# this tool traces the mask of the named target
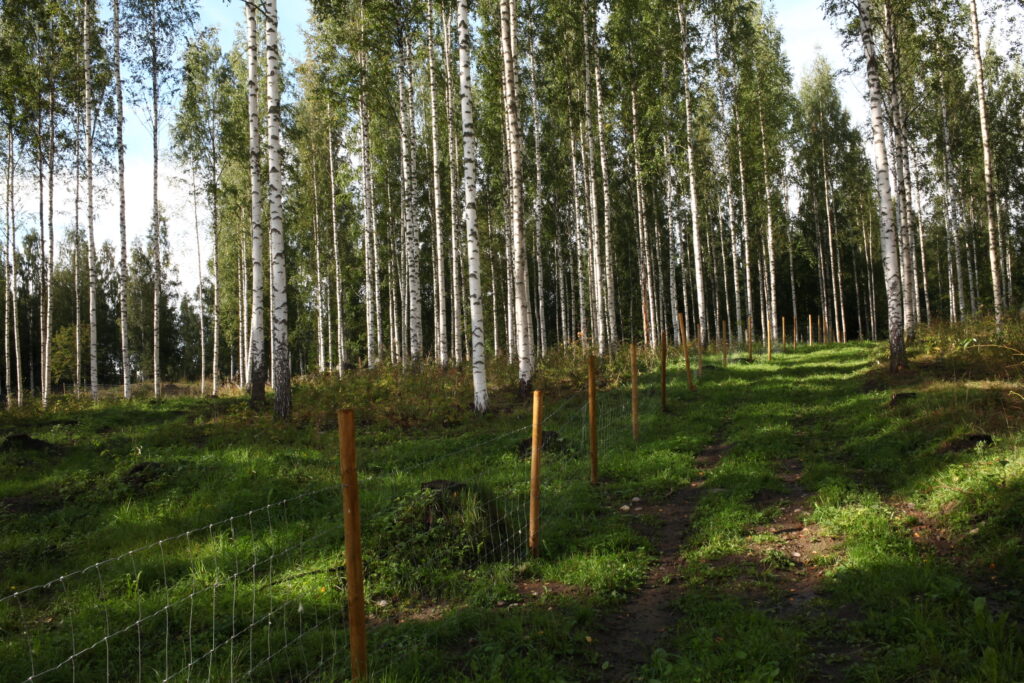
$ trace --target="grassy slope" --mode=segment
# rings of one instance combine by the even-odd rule
[[[475,561],[466,528],[423,530],[413,493],[424,480],[448,479],[467,483],[521,520],[529,466],[514,453],[528,420],[525,406],[498,392],[496,415],[468,416],[461,378],[426,371],[414,384],[386,375],[300,387],[296,422],[282,426],[235,400],[175,399],[157,406],[142,402],[5,418],[8,431],[24,431],[60,446],[60,453],[0,453],[1,592],[41,583],[137,546],[283,499],[315,494],[115,562],[0,609],[0,668],[20,673],[25,665],[25,630],[36,636],[35,660],[57,662],[67,650],[71,613],[80,643],[104,631],[104,622],[127,623],[176,599],[176,608],[144,623],[146,677],[176,670],[190,646],[251,620],[236,604],[276,611],[274,625],[260,624],[201,662],[203,674],[219,678],[247,669],[291,640],[281,629],[322,620],[322,627],[255,670],[265,680],[315,670],[319,657],[345,639],[335,620],[342,597],[336,447],[329,406],[358,397],[371,403],[359,426],[372,667],[382,679],[576,679],[598,676],[603,659],[587,640],[642,581],[653,552],[642,530],[658,519],[617,510],[636,495],[648,504],[695,477],[694,456],[704,447],[725,440],[732,449],[707,478],[689,537],[684,540],[680,620],[639,675],[666,680],[932,679],[1015,680],[1024,676],[1019,634],[993,608],[1018,617],[1021,476],[1019,411],[1002,385],[946,383],[932,374],[909,378],[918,397],[892,409],[873,360],[877,346],[853,344],[777,355],[774,362],[707,368],[699,393],[687,392],[680,362],[672,365],[669,415],[662,415],[650,381],[645,382],[641,441],[631,441],[625,391],[609,388],[602,396],[602,485],[587,485],[578,377],[541,383],[549,391],[547,428],[561,433],[568,453],[550,453],[545,461],[541,560],[525,561],[518,535],[492,563]],[[111,641],[115,673],[135,677],[138,644],[135,630]],[[953,452],[943,446],[951,437],[979,431],[996,434],[996,448]],[[785,518],[816,538],[787,545],[771,529]],[[231,578],[232,568],[273,556],[255,575]],[[326,665],[327,673],[346,670],[343,651]],[[618,358],[603,369],[607,377],[622,376]],[[105,667],[100,651],[82,666]],[[107,610],[94,608],[100,587]],[[203,590],[216,582],[231,590]]]

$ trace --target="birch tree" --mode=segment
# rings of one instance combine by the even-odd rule
[[[520,393],[525,395],[531,387],[534,369],[534,352],[532,335],[530,330],[531,320],[523,213],[524,208],[520,125],[519,120],[515,54],[515,32],[514,7],[516,0],[499,0],[504,117],[507,130],[507,143],[509,154],[510,178],[510,201],[512,244],[512,270],[514,282],[514,305]]]
[[[280,58],[278,50],[277,11],[276,0],[267,0],[265,4],[266,12],[266,46],[268,190],[270,227],[272,340],[274,351],[274,365],[275,414],[282,418],[289,417],[291,410],[291,379],[290,352],[288,342],[288,311],[282,196],[281,118],[280,107]]]
[[[480,251],[476,223],[476,158],[477,152],[472,95],[471,44],[469,9],[469,0],[459,0],[458,11],[460,95],[463,144],[463,218],[465,226],[468,269],[467,280],[470,306],[472,374],[474,397],[474,407],[479,412],[485,412],[488,404],[484,332],[484,315],[481,280]]]
[[[969,0],[973,53],[975,72],[975,83],[981,140],[983,164],[983,173],[985,188],[985,215],[988,240],[988,247],[993,294],[993,307],[997,328],[1003,324],[1003,291],[997,235],[996,210],[996,200],[994,187],[992,154],[989,136],[988,114],[985,91],[986,85],[985,68],[982,56],[977,4],[977,0]]]
[[[252,280],[250,339],[250,399],[252,403],[259,404],[265,401],[265,391],[267,368],[265,355],[264,266],[265,247],[264,243],[262,209],[262,191],[260,175],[260,160],[261,138],[257,89],[257,79],[259,58],[256,7],[254,1],[245,3],[247,34],[247,99],[249,155],[250,213]],[[216,354],[213,366],[216,372]]]
[[[873,17],[871,11],[870,0],[858,0],[858,11],[862,44],[864,54],[872,132],[876,187],[879,203],[880,236],[883,270],[886,290],[888,327],[890,355],[889,366],[890,372],[897,372],[905,368],[907,364],[903,333],[902,293],[899,269],[899,257],[894,224],[889,171],[882,108],[882,92],[873,33]]]

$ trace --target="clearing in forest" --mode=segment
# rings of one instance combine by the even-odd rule
[[[670,359],[668,413],[661,413],[656,373],[642,375],[640,440],[633,442],[620,358],[603,363],[600,399],[600,485],[588,484],[585,397],[570,380],[546,393],[540,558],[529,559],[524,534],[528,480],[528,406],[509,397],[486,417],[441,409],[434,424],[404,423],[391,411],[366,414],[357,429],[372,677],[393,680],[860,680],[864,679],[1017,680],[1024,676],[1020,618],[1021,405],[1000,382],[952,381],[939,366],[903,377],[896,387],[879,371],[879,345],[859,343],[789,350],[724,368],[709,356],[696,392],[689,391],[681,357]],[[348,675],[336,434],[326,398],[312,385],[296,389],[296,419],[281,423],[235,399],[176,399],[4,416],[0,449],[0,577],[0,668],[7,679],[90,680],[182,677],[271,680],[333,680]]]

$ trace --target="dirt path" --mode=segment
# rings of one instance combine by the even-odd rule
[[[695,462],[700,469],[699,475],[688,486],[669,495],[667,499],[651,507],[643,506],[642,511],[657,518],[659,524],[650,537],[657,555],[639,591],[623,605],[603,617],[604,627],[596,633],[594,643],[600,669],[596,678],[605,681],[628,681],[634,672],[648,662],[657,642],[678,620],[679,614],[674,605],[683,588],[675,581],[681,565],[680,547],[690,530],[692,516],[702,495],[706,472],[716,466],[729,450],[729,446],[720,443],[706,448],[696,456]]]

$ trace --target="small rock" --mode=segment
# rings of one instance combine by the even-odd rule
[[[797,558],[801,557],[801,553],[799,552],[794,552],[793,551],[792,556]]]
[[[618,509],[622,512],[629,512],[631,508],[630,507],[629,505],[623,505]]]
[[[639,497],[633,497],[631,500],[632,503],[637,503],[641,502],[641,498]]]
[[[503,607],[506,605],[505,601],[501,600],[498,600],[496,604],[497,607]]]
[[[979,532],[979,528],[975,527],[969,531],[969,534],[974,535],[972,534],[976,534]]]
[[[375,602],[376,606],[382,608],[388,606],[389,602],[385,599],[380,599]]]
[[[642,507],[638,506],[636,506],[633,510],[638,512],[642,510]]]

